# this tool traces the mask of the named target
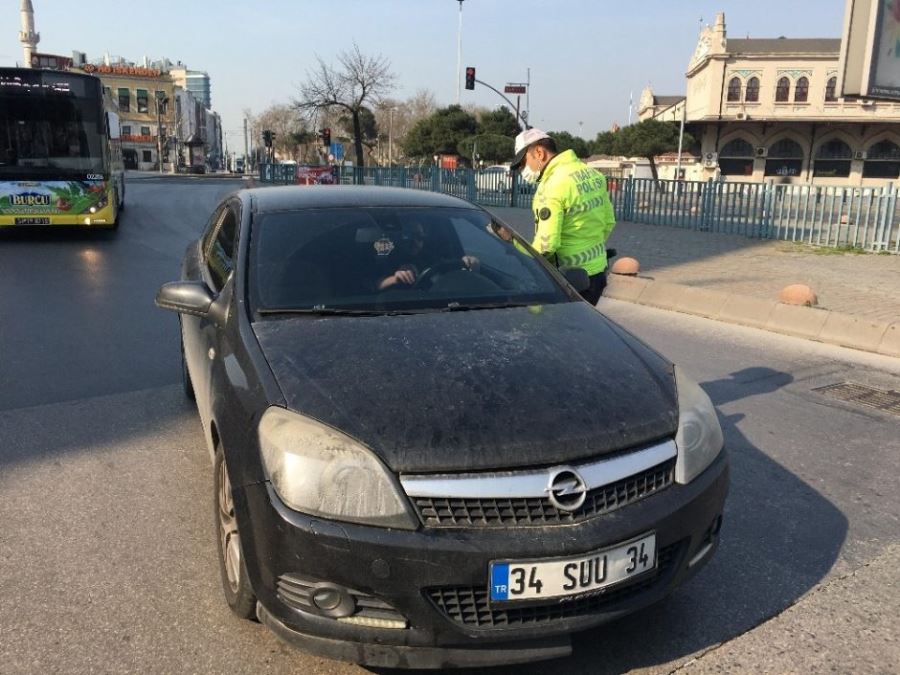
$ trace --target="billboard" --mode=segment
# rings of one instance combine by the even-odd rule
[[[846,0],[846,6],[840,65],[840,92],[844,97],[861,97],[900,101],[900,0]]]

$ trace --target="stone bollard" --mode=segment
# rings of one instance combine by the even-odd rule
[[[804,284],[794,284],[786,287],[781,290],[778,295],[778,301],[782,303],[795,305],[808,306],[816,306],[818,303],[817,297],[813,290],[808,286]]]
[[[612,266],[610,271],[614,274],[634,276],[638,274],[640,268],[639,263],[635,258],[629,257],[624,257],[616,260]]]

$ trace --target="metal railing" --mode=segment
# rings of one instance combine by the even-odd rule
[[[781,184],[770,181],[763,183],[741,183],[716,181],[696,182],[608,177],[608,191],[619,220],[754,237],[803,242],[821,246],[854,248],[900,253],[900,206],[896,186],[868,187]],[[441,192],[487,206],[530,207],[535,186],[520,182],[517,176],[500,170],[444,169],[432,166],[416,167],[334,167],[334,182],[342,184],[389,186]],[[295,182],[296,167],[264,164],[260,168],[260,181],[281,184]]]

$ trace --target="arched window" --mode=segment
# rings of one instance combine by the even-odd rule
[[[769,147],[765,170],[765,176],[795,177],[801,175],[803,160],[803,152],[801,146],[796,142],[786,137]]]
[[[840,139],[833,139],[821,145],[816,153],[813,173],[814,177],[846,177],[850,176],[851,161],[853,154],[849,145]]]
[[[835,76],[828,79],[826,86],[825,95],[825,102],[836,102],[837,100],[836,91],[837,77]]]
[[[786,102],[789,100],[790,82],[787,77],[782,77],[777,81],[775,102]]]
[[[808,78],[804,76],[798,79],[795,86],[794,99],[795,102],[807,102],[808,98],[809,82]]]
[[[754,148],[749,142],[742,138],[737,138],[724,145],[719,153],[719,164],[720,174],[724,176],[751,176],[753,172],[754,154]]]
[[[742,84],[740,78],[734,76],[729,82],[727,93],[727,102],[739,102],[741,98],[741,92]]]
[[[873,145],[868,149],[863,169],[863,177],[897,179],[900,174],[900,146],[889,140],[884,140]]]
[[[760,80],[756,77],[752,77],[747,83],[745,97],[745,102],[759,102]]]

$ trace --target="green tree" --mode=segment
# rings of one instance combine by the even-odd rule
[[[355,43],[352,50],[341,53],[338,58],[339,67],[333,67],[317,56],[317,69],[307,75],[307,81],[300,86],[300,97],[294,102],[297,108],[308,113],[324,111],[340,110],[352,120],[352,134],[354,141],[357,166],[364,166],[362,117],[370,102],[376,103],[393,88],[395,77],[391,72],[389,62],[382,56],[372,57],[363,55]]]
[[[552,131],[547,133],[555,140],[558,152],[563,152],[567,150],[572,149],[578,157],[583,158],[590,156],[590,150],[586,141],[580,137],[574,136],[568,132],[556,132]]]
[[[617,154],[616,145],[618,132],[612,131],[605,131],[598,134],[594,141],[589,144],[590,148],[591,154],[608,155],[613,155]]]
[[[475,135],[477,131],[477,123],[475,117],[455,104],[447,107],[439,109],[431,115],[418,121],[410,130],[403,141],[402,145],[404,153],[409,157],[427,158],[435,154],[446,153],[456,153],[460,143],[463,139]]]
[[[514,139],[508,136],[493,134],[481,134],[467,137],[459,143],[457,150],[462,157],[469,159],[474,167],[476,159],[472,157],[473,149],[479,158],[491,164],[496,164],[511,160],[514,155]]]
[[[496,110],[485,113],[481,117],[478,126],[478,133],[487,135],[506,136],[514,139],[516,135],[521,131],[514,114],[505,106],[500,106]]]
[[[658,181],[658,173],[654,158],[668,152],[676,151],[678,147],[679,133],[679,125],[674,122],[662,122],[657,120],[649,119],[623,128],[616,133],[616,154],[635,157],[644,157],[649,160],[651,171],[654,181]],[[692,146],[695,140],[686,132],[683,141],[683,147],[688,148]]]

